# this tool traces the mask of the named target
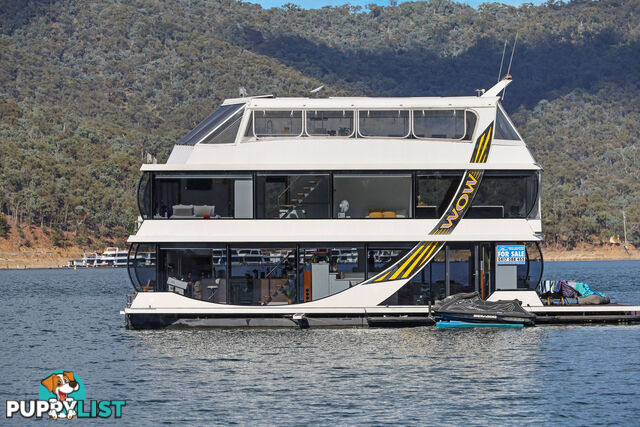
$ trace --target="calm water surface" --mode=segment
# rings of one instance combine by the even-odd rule
[[[3,293],[0,315],[2,319],[0,361],[2,380],[0,399],[36,399],[40,380],[53,369],[73,370],[85,383],[88,399],[127,399],[121,422],[132,424],[307,424],[494,424],[503,425],[545,423],[575,425],[625,424],[637,426],[640,418],[640,326],[551,326],[522,329],[438,330],[431,328],[369,330],[359,329],[317,330],[190,330],[126,331],[121,310],[130,287],[125,269],[101,270],[0,271],[0,285]],[[618,302],[640,304],[640,261],[615,262],[554,262],[545,264],[545,278],[583,279]],[[14,419],[14,425],[25,421]]]

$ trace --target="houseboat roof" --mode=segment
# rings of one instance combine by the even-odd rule
[[[260,97],[226,99],[221,105],[245,104],[249,109],[319,109],[324,110],[347,109],[383,109],[448,108],[474,108],[495,107],[499,101],[499,96],[486,97],[482,96],[434,97],[337,97],[319,98],[297,97],[272,97],[264,96]]]

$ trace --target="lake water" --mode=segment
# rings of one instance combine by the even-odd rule
[[[184,330],[132,331],[124,328],[124,318],[119,314],[131,289],[124,269],[100,270],[56,270],[0,271],[2,330],[0,360],[2,379],[0,399],[37,399],[40,380],[55,369],[71,370],[84,381],[88,399],[127,400],[120,423],[139,424],[324,424],[483,424],[554,424],[577,425],[616,424],[638,425],[640,414],[640,326],[549,326],[520,329],[441,330],[434,328],[394,329],[278,330]],[[581,279],[611,296],[613,301],[640,304],[640,261],[603,262],[550,262],[545,264],[545,278]],[[22,425],[23,419],[5,420],[1,419]]]

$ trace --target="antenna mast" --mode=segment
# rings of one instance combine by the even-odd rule
[[[497,81],[499,82],[502,76],[502,70],[507,43],[507,39],[505,39],[503,49],[501,61],[498,78]]]
[[[508,68],[507,71],[507,75],[509,75],[514,55],[517,42],[518,34],[519,33],[517,30],[515,37],[511,55]],[[502,94],[501,100],[505,100],[504,99],[506,92],[506,88],[505,88]]]

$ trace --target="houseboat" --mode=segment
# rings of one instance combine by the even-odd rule
[[[540,195],[541,170],[501,103],[500,93],[512,82],[509,76],[479,96],[382,98],[360,97],[298,98],[259,96],[224,100],[221,107],[175,144],[166,164],[143,164],[137,199],[143,223],[129,241],[128,271],[136,293],[130,295],[123,313],[129,328],[167,327],[364,326],[381,317],[417,319],[430,315],[431,305],[452,294],[477,291],[483,299],[519,299],[530,310],[545,310],[535,292],[543,273]]]

